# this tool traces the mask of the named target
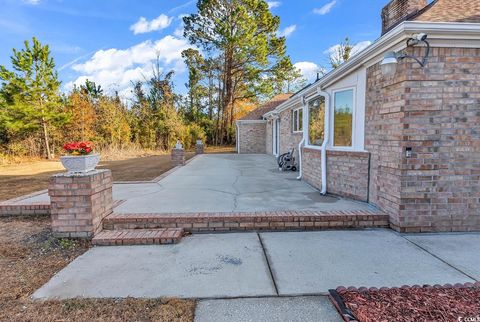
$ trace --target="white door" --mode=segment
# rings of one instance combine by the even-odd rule
[[[272,125],[273,127],[273,150],[273,154],[276,156],[280,155],[279,154],[280,146],[280,123],[279,119],[275,119]]]

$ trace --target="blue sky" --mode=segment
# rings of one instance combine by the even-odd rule
[[[196,11],[196,1],[178,0],[0,0],[0,64],[10,66],[11,48],[23,48],[23,40],[36,36],[42,42],[50,45],[64,89],[70,88],[74,82],[81,83],[87,78],[98,82],[105,88],[119,91],[124,95],[128,95],[131,80],[141,79],[151,73],[151,62],[158,54],[165,72],[173,68],[176,72],[175,85],[178,91],[185,92],[186,72],[179,53],[190,45],[182,36],[181,16]],[[358,50],[379,37],[381,28],[380,11],[388,0],[279,0],[269,2],[272,12],[281,17],[281,33],[287,36],[287,52],[307,78],[312,78],[319,67],[328,65],[328,50],[348,36],[353,44],[358,44]]]

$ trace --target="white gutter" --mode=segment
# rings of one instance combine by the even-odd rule
[[[307,127],[305,122],[307,121],[308,123],[308,118],[307,111],[308,113],[307,104],[305,98],[306,97],[302,97],[302,103],[303,109],[302,116],[303,132],[302,139],[299,144],[298,146],[299,160],[299,175],[296,180],[301,180],[303,172],[302,171],[302,146],[305,144],[308,133],[306,133],[306,129]]]
[[[377,40],[364,50],[354,56],[347,62],[343,64],[338,68],[333,70],[311,85],[293,96],[277,107],[274,111],[282,111],[298,103],[297,99],[303,97],[307,97],[315,93],[318,86],[324,89],[350,73],[364,64],[377,57],[383,58],[381,55],[393,49],[398,50],[402,49],[407,46],[405,42],[406,38],[416,33],[423,32],[427,33],[430,40],[455,39],[460,39],[466,41],[480,40],[480,23],[435,22],[428,22],[406,21],[397,26]],[[476,42],[467,47],[474,47],[478,45]],[[459,46],[452,42],[450,46]]]
[[[327,192],[327,147],[329,143],[330,135],[330,103],[331,105],[330,94],[327,92],[322,91],[319,85],[316,90],[318,94],[325,97],[325,122],[324,141],[321,148],[321,189],[320,193],[325,196]]]

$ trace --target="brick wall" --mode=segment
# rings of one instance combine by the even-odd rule
[[[298,145],[302,139],[303,135],[302,133],[293,133],[292,128],[292,110],[288,109],[280,113],[279,118],[280,116],[280,154],[290,152],[292,148],[295,148],[295,156],[298,161]]]
[[[185,164],[185,151],[182,147],[182,149],[178,149],[174,148],[171,152],[171,162],[173,167],[186,165]]]
[[[322,181],[321,174],[321,151],[316,149],[304,148],[302,150],[302,164],[301,168],[302,174],[302,179],[314,187],[320,190]]]
[[[357,200],[364,201],[368,201],[369,157],[369,152],[363,152],[329,151],[327,151],[327,186],[328,192],[334,194]]]
[[[327,192],[333,194],[349,198],[366,202],[368,198],[369,159],[369,152],[363,152],[333,151],[327,151]],[[321,151],[316,149],[303,148],[302,171],[303,179],[311,185],[318,189],[321,189]]]
[[[52,221],[52,230],[55,237],[63,237],[89,238],[101,230],[102,224],[102,220],[108,215],[112,213],[113,206],[112,189],[112,176],[110,170],[103,169],[98,170],[82,175],[59,174],[52,177],[49,186],[49,194],[51,202],[50,209]]]
[[[367,94],[366,149],[372,153],[370,200],[388,213],[393,227],[401,231],[467,231],[480,230],[480,78],[480,49],[452,48],[432,48],[427,69],[420,69],[418,65],[408,60],[401,63],[394,79],[383,79],[377,64],[367,71],[368,85]],[[422,55],[421,48],[409,49],[409,54]],[[408,147],[412,148],[412,157],[407,159],[404,150]]]
[[[238,128],[239,148],[241,154],[262,154],[266,153],[266,121],[261,123],[238,123]]]
[[[381,13],[382,19],[382,35],[384,34],[400,22],[404,21],[413,14],[414,14],[428,5],[428,0],[392,0],[383,8]]]

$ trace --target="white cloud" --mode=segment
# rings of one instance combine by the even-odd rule
[[[305,61],[301,62],[294,63],[294,67],[298,69],[301,73],[304,78],[309,82],[312,82],[316,80],[318,71],[319,72],[323,72],[322,68],[312,62]]]
[[[113,48],[105,50],[99,50],[92,55],[90,59],[83,63],[72,65],[72,69],[80,75],[74,81],[70,82],[65,85],[66,90],[72,88],[74,84],[79,85],[83,84],[87,78],[88,79],[95,82],[106,89],[113,89],[123,93],[130,93],[132,82],[147,79],[152,76],[153,70],[153,63],[158,56],[162,70],[173,69],[178,73],[183,71],[185,68],[181,54],[182,51],[191,47],[186,40],[177,38],[171,35],[165,37],[156,41],[146,41],[125,49],[121,49]]]
[[[281,4],[281,2],[279,1],[269,1],[267,2],[269,9],[271,9],[276,8],[280,6]]]
[[[279,31],[278,35],[281,37],[288,37],[296,30],[297,26],[295,25],[290,25],[284,29],[280,31]]]
[[[31,5],[36,5],[40,3],[40,0],[23,0],[23,2],[24,2]]]
[[[132,30],[135,35],[160,30],[167,28],[171,23],[174,17],[169,17],[163,14],[154,19],[149,21],[144,17],[140,17],[138,21],[134,24],[130,26],[130,30]]]
[[[313,11],[315,14],[324,15],[329,13],[333,8],[336,5],[337,1],[338,0],[334,0],[330,2],[319,8],[314,9]]]

